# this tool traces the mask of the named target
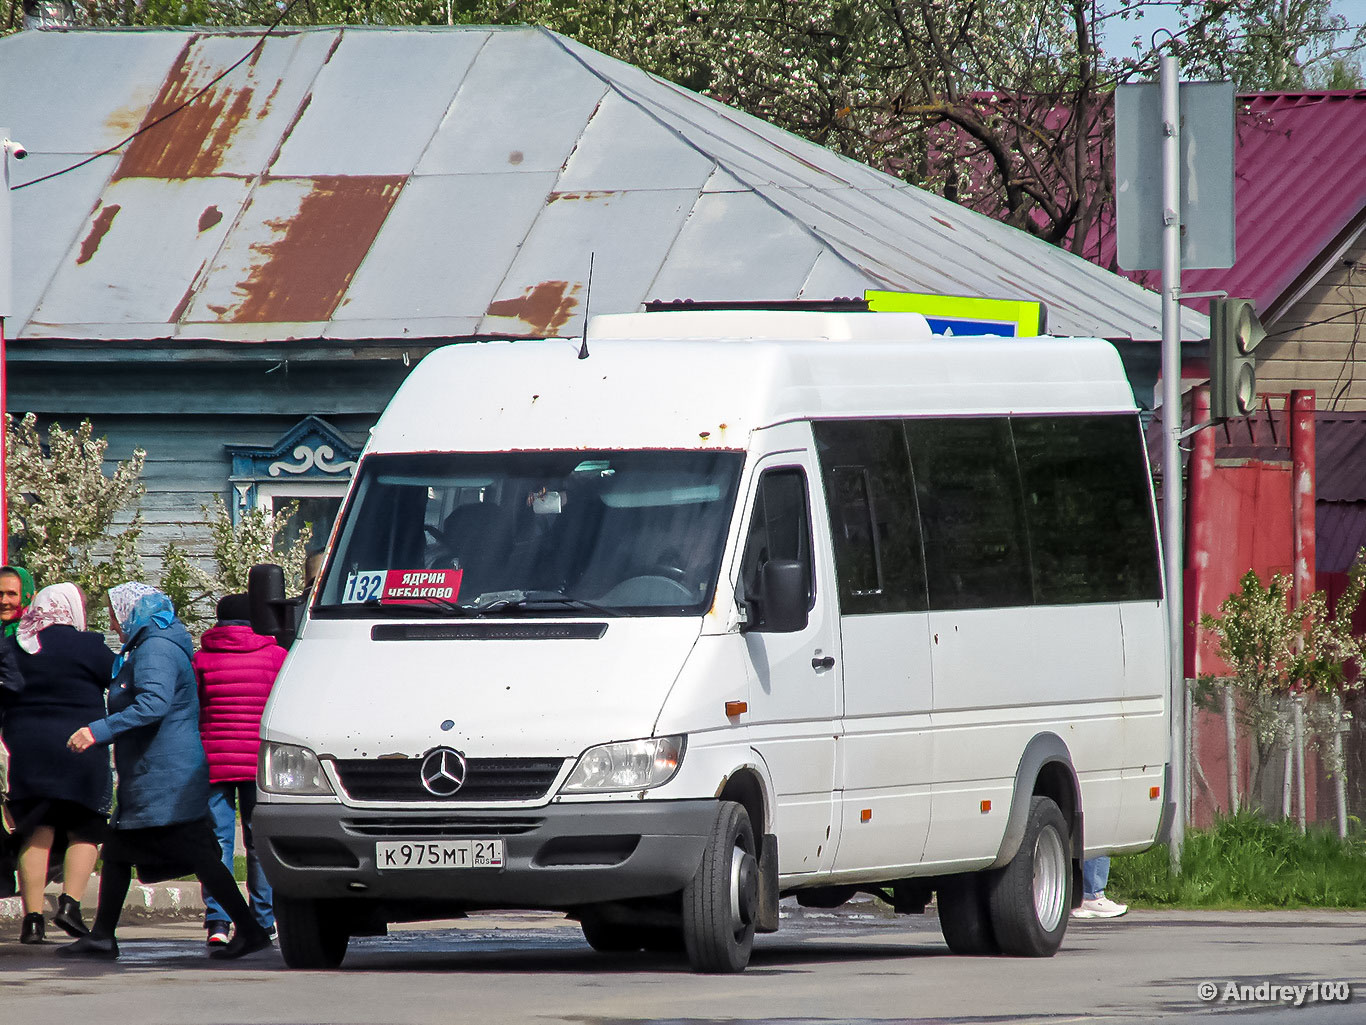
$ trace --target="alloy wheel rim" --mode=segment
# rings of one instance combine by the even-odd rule
[[[1045,931],[1052,932],[1062,920],[1065,910],[1067,861],[1060,836],[1054,828],[1044,828],[1036,840],[1033,861],[1033,894],[1037,920]]]
[[[754,857],[738,842],[733,848],[729,876],[730,918],[734,935],[739,939],[755,919],[757,899],[757,864]]]

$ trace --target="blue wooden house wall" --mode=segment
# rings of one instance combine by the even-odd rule
[[[291,349],[287,355],[276,345],[243,346],[236,343],[200,346],[194,354],[171,359],[154,343],[124,345],[78,343],[30,345],[12,344],[9,362],[9,408],[17,417],[32,411],[44,425],[55,422],[70,429],[89,418],[97,435],[108,438],[107,460],[124,460],[140,447],[146,452],[141,509],[144,525],[139,551],[149,581],[159,580],[161,550],[173,542],[200,560],[209,554],[206,508],[219,498],[237,515],[260,502],[262,492],[288,493],[321,486],[336,493],[347,483],[368,433],[410,367],[432,346],[395,348],[382,343]]]

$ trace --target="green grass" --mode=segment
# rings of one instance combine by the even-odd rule
[[[1246,811],[1220,821],[1210,830],[1191,830],[1186,835],[1179,877],[1171,874],[1169,848],[1163,844],[1140,854],[1114,856],[1106,895],[1139,907],[1167,907],[1220,909],[1315,908],[1366,909],[1366,844],[1358,839],[1340,840],[1334,831],[1312,828],[1303,835],[1293,823],[1270,822]]]

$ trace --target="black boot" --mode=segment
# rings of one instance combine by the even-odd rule
[[[271,946],[270,933],[253,920],[247,928],[238,927],[229,943],[222,947],[210,950],[209,957],[215,959],[235,959]]]
[[[89,930],[83,921],[80,903],[65,893],[61,893],[58,898],[58,910],[53,919],[53,923],[64,931],[70,936],[79,938],[89,934]]]
[[[60,947],[55,951],[59,955],[69,957],[83,957],[95,959],[113,960],[119,956],[118,944],[113,937],[98,937],[88,934],[73,942]]]
[[[41,944],[45,942],[45,920],[42,912],[34,912],[25,915],[22,923],[20,940],[21,944]]]

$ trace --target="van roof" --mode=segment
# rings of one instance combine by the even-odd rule
[[[372,433],[369,450],[393,452],[643,448],[746,448],[752,430],[788,421],[823,418],[1133,411],[1135,404],[1117,352],[1109,343],[1095,339],[968,337],[933,336],[918,315],[740,311],[600,315],[590,323],[586,358],[580,358],[581,339],[556,339],[453,344],[432,352],[410,373]]]

